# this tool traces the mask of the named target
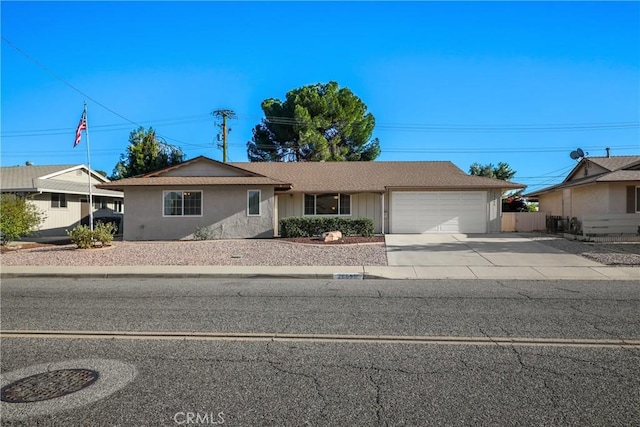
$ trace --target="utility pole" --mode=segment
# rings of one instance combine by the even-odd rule
[[[230,133],[231,129],[230,127],[227,131],[227,118],[232,119],[236,117],[236,115],[234,111],[227,109],[219,109],[211,112],[212,115],[218,118],[222,118],[222,123],[218,125],[222,130],[222,145],[221,147],[223,151],[223,163],[227,163],[227,136],[229,131]]]

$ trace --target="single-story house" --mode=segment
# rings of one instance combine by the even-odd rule
[[[278,221],[284,217],[333,215],[356,218],[367,217],[373,219],[376,233],[428,233],[432,232],[479,233],[501,232],[501,195],[506,189],[523,189],[524,185],[488,178],[468,175],[448,161],[402,162],[287,162],[223,163],[201,156],[177,165],[135,177],[100,184],[98,188],[124,191],[127,204],[124,229],[124,240],[167,240],[192,238],[196,229],[206,227],[218,238],[262,238],[278,236]]]
[[[548,213],[549,215],[581,219],[586,215],[628,214],[634,216],[638,226],[640,226],[640,156],[607,156],[603,157],[583,157],[566,177],[562,183],[541,189],[524,195],[528,199],[537,199],[539,203],[539,211]]]
[[[66,236],[66,230],[71,229],[82,223],[88,224],[89,212],[89,176],[91,177],[93,208],[94,218],[116,218],[122,221],[124,210],[124,194],[120,191],[99,188],[95,185],[111,182],[107,178],[83,165],[56,165],[36,166],[29,163],[24,166],[0,167],[0,189],[2,193],[12,193],[24,197],[29,197],[40,211],[44,213],[45,218],[38,231],[38,236]]]

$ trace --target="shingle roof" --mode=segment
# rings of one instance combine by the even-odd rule
[[[53,178],[47,179],[40,179],[44,177],[71,169],[77,168],[82,165],[71,165],[16,166],[0,168],[0,188],[4,191],[37,191],[54,192],[74,194],[89,194],[88,183],[83,183],[61,180]],[[123,197],[121,192],[109,190],[100,190],[93,186],[92,191],[93,194],[102,196]]]
[[[128,178],[100,185],[100,188],[120,189],[135,186],[172,186],[241,185],[270,185],[294,192],[383,192],[390,188],[455,189],[483,189],[490,188],[501,189],[524,188],[524,185],[488,178],[468,175],[448,161],[401,162],[280,162],[230,163],[226,166],[246,172],[248,176],[184,176],[156,176],[170,170],[177,170],[196,161],[215,161],[201,156],[184,163],[140,176]]]
[[[87,195],[89,192],[88,183],[82,183],[48,179],[44,180],[40,179],[35,180],[37,190],[41,191],[58,193],[79,194]],[[95,196],[100,196],[123,197],[123,192],[98,188],[94,185],[92,189],[92,194]]]
[[[610,171],[613,171],[627,167],[640,161],[640,156],[614,156],[612,157],[588,157],[587,159],[592,162]]]
[[[640,181],[640,170],[619,170],[604,175],[596,179],[597,182],[613,182],[636,181]]]
[[[161,169],[150,172],[137,176],[138,177],[155,177],[160,176],[165,173],[170,171],[184,167],[194,163],[201,162],[206,162],[221,166],[223,168],[236,170],[246,175],[254,176],[259,174],[247,170],[239,168],[230,163],[225,163],[215,160],[214,160],[202,155],[175,165],[169,166]]]
[[[636,169],[640,163],[640,156],[615,156],[613,157],[590,157],[582,159],[578,165],[570,172],[562,183],[557,184],[523,195],[526,197],[536,197],[542,194],[547,193],[561,189],[600,182],[617,182],[640,181],[640,170],[624,170],[627,169]],[[594,175],[569,180],[585,161],[589,161],[610,171]]]
[[[268,177],[255,176],[239,177],[230,177],[226,176],[218,177],[214,176],[198,177],[137,177],[127,178],[98,185],[99,188],[112,189],[119,189],[127,187],[144,186],[197,186],[220,185],[260,185],[289,186],[285,183]]]
[[[0,168],[0,186],[3,190],[8,189],[35,189],[34,179],[75,167],[76,165],[50,165],[48,166],[18,166],[4,167]]]
[[[500,188],[498,189],[525,188],[523,185],[490,178],[467,175],[452,163],[447,161],[401,162],[397,161],[381,162],[272,162],[232,163],[232,165],[286,182],[293,183],[291,192],[383,192],[389,188],[455,189]]]

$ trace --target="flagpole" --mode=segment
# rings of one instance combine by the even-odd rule
[[[86,133],[87,159],[88,167],[89,200],[89,226],[91,231],[93,232],[93,209],[92,190],[91,167],[90,153],[89,134],[89,130],[87,112],[87,103],[85,100],[84,105],[84,112],[86,127],[85,129]]]

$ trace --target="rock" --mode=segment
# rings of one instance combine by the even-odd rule
[[[323,237],[325,242],[328,242],[340,240],[343,237],[341,232],[339,231],[332,231],[330,232],[326,232],[322,234],[322,238]]]

